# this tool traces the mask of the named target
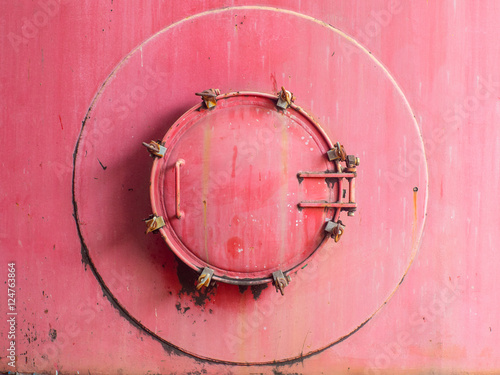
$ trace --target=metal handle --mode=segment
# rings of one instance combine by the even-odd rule
[[[177,219],[181,219],[184,214],[181,209],[180,204],[180,198],[181,200],[180,193],[180,167],[185,164],[185,160],[181,159],[179,159],[175,164],[175,193],[176,215]]]

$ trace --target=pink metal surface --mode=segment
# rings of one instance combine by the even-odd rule
[[[0,25],[2,32],[0,85],[3,107],[1,122],[2,188],[0,198],[0,267],[4,267],[0,290],[2,314],[8,314],[7,264],[15,262],[15,326],[5,320],[0,329],[0,371],[49,373],[133,374],[142,373],[209,373],[214,374],[291,373],[494,373],[500,370],[498,280],[499,213],[495,205],[499,186],[499,156],[500,38],[497,25],[500,7],[495,0],[454,2],[342,1],[291,2],[282,0],[253,1],[107,2],[44,0],[5,3]],[[357,215],[345,220],[347,226],[340,242],[329,241],[317,258],[295,274],[283,297],[272,288],[242,287],[220,283],[205,292],[194,289],[197,274],[177,260],[159,236],[145,235],[143,219],[151,213],[148,196],[151,161],[140,142],[161,137],[168,126],[199,101],[192,93],[214,86],[225,92],[240,90],[276,93],[282,85],[293,92],[305,112],[313,114],[328,136],[362,158],[356,185]],[[184,211],[184,171],[188,164],[181,167],[181,207]],[[305,179],[302,184],[317,185],[317,178]],[[5,354],[15,351],[14,362]],[[8,338],[13,326],[16,338]]]

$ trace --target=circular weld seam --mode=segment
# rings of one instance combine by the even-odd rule
[[[120,310],[129,317],[132,322],[143,329],[161,342],[196,359],[201,359],[209,362],[242,366],[264,366],[280,364],[291,364],[320,353],[343,341],[355,333],[372,319],[392,297],[403,281],[413,263],[419,248],[426,222],[426,215],[422,218],[421,230],[417,233],[408,265],[399,282],[386,299],[369,317],[351,332],[331,343],[307,353],[284,359],[270,361],[252,362],[244,362],[220,360],[199,355],[176,345],[158,336],[130,314],[119,302],[111,292],[96,269],[82,235],[79,224],[77,204],[75,198],[76,162],[79,146],[84,128],[95,103],[102,93],[107,83],[112,79],[123,64],[139,49],[145,44],[159,35],[189,20],[200,18],[207,15],[236,10],[258,10],[278,12],[295,16],[319,24],[346,39],[362,51],[382,70],[402,99],[407,109],[411,115],[414,127],[420,139],[421,152],[426,160],[423,136],[407,98],[400,87],[384,65],[378,60],[362,45],[352,37],[329,24],[313,17],[290,10],[263,6],[235,6],[206,11],[187,17],[172,24],[156,33],[141,43],[135,48],[117,65],[99,88],[91,103],[83,122],[73,156],[73,178],[72,185],[74,212],[75,221],[81,242],[86,251],[86,255],[94,273],[102,286],[107,292]],[[425,187],[427,193],[429,185],[429,173],[427,163],[424,162],[426,183]],[[425,195],[424,212],[427,212],[428,200],[428,194]]]

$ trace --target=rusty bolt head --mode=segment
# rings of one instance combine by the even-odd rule
[[[351,167],[359,166],[359,162],[360,162],[359,158],[354,155],[347,155],[346,162],[348,167],[353,168]]]

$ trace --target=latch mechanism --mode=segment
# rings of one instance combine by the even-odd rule
[[[355,180],[357,175],[356,168],[360,162],[359,158],[353,155],[347,155],[343,146],[338,141],[334,147],[328,151],[326,155],[328,159],[336,164],[337,172],[302,172],[297,175],[300,180],[307,178],[312,178],[335,179],[338,190],[338,196],[337,201],[333,202],[321,201],[310,201],[300,202],[298,205],[299,208],[328,208],[337,209],[332,220],[326,224],[325,231],[330,233],[337,243],[345,230],[345,225],[339,219],[340,211],[346,211],[348,216],[353,216],[357,208],[357,204],[355,200]],[[345,191],[343,188],[343,182],[344,178],[348,183],[348,194],[347,201],[344,201],[345,195]],[[340,165],[344,162],[345,166]]]
[[[334,161],[339,160],[343,162],[346,161],[346,153],[343,145],[341,145],[338,141],[335,146],[327,152],[327,156],[330,161]]]
[[[197,290],[201,289],[203,286],[208,287],[212,278],[214,272],[211,268],[205,267],[202,272],[198,278],[198,283],[196,287]]]
[[[328,221],[325,227],[325,231],[329,233],[336,243],[339,241],[342,234],[343,234],[345,227],[340,219],[336,222],[332,221]]]
[[[273,281],[276,288],[276,291],[281,293],[281,295],[284,295],[284,288],[288,285],[291,280],[290,276],[286,275],[280,270],[272,273]]]
[[[153,214],[149,218],[145,220],[145,222],[147,226],[146,234],[148,233],[153,232],[165,226],[165,224],[164,220],[162,216],[157,216]]]
[[[200,96],[201,96],[204,103],[207,109],[210,109],[216,106],[217,102],[217,96],[221,94],[219,89],[209,89],[203,91],[199,93],[195,93],[195,95]]]
[[[294,100],[295,99],[292,93],[284,88],[283,86],[278,94],[278,100],[276,104],[277,107],[282,109],[285,110],[289,107]]]
[[[143,142],[142,144],[146,147],[152,156],[162,157],[165,155],[166,149],[161,143],[160,141],[154,142],[156,141],[152,141],[149,143]]]

